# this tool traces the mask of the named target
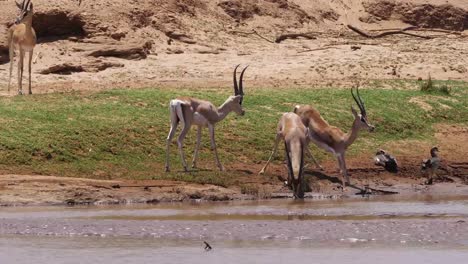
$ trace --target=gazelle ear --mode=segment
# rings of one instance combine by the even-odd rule
[[[353,106],[351,106],[351,110],[354,116],[357,117],[358,115],[357,111],[356,110]]]
[[[33,3],[31,2],[29,6],[29,9],[27,10],[31,11],[33,8]]]
[[[15,1],[16,6],[20,9],[22,9],[22,5]]]

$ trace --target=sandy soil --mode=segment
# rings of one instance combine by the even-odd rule
[[[429,74],[435,79],[460,80],[468,81],[468,50],[466,24],[459,17],[468,16],[468,6],[465,0],[371,1],[353,0],[312,2],[303,0],[213,1],[200,0],[166,1],[142,1],[106,0],[89,2],[85,0],[78,7],[78,1],[35,0],[35,28],[40,39],[35,51],[32,77],[34,93],[82,91],[95,91],[114,88],[169,87],[229,87],[232,67],[239,63],[252,65],[245,79],[248,87],[336,87],[349,85],[355,77],[368,80],[425,79]],[[284,174],[284,167],[280,165],[272,166],[268,177],[255,176],[261,165],[255,164],[248,168],[243,184],[256,186],[248,193],[239,186],[227,188],[213,186],[161,181],[132,182],[128,181],[98,181],[55,177],[8,175],[0,176],[0,204],[37,204],[150,202],[195,199],[217,200],[274,197],[287,192],[277,177]],[[418,142],[396,142],[383,147],[395,152],[403,166],[400,174],[395,176],[373,166],[372,161],[358,157],[348,161],[353,181],[360,189],[365,185],[396,192],[415,191],[426,191],[432,188],[420,185],[424,180],[419,177],[418,165],[423,157],[406,146],[430,147]],[[437,138],[445,161],[440,180],[456,189],[466,182],[467,172],[466,154],[468,134],[467,128],[440,126]],[[0,1],[0,64],[0,95],[15,95],[7,92],[8,74],[6,35],[7,29],[15,17],[16,11],[13,1]],[[429,40],[398,35],[375,39],[361,37],[347,28],[348,23],[368,31],[417,25],[425,28],[450,30],[451,33],[413,31],[413,33],[434,37]],[[328,169],[324,172],[309,171],[315,180],[310,183],[313,191],[333,195],[341,195],[335,163],[331,161],[323,165]],[[287,40],[278,44],[269,42],[281,34],[311,32],[315,39]],[[79,66],[54,74],[40,73],[65,64]],[[90,53],[107,51],[121,49],[120,54],[92,57]],[[245,169],[245,164],[232,165],[232,170]],[[135,52],[125,53],[133,47],[141,54],[134,58]],[[451,24],[443,24],[438,16],[444,16]],[[355,194],[359,189],[351,188],[344,194]],[[16,68],[13,72],[13,87],[16,87]],[[420,19],[415,21],[411,14],[419,14]],[[451,8],[440,8],[447,3]]]
[[[355,0],[339,1],[323,1],[322,5],[313,5],[308,1],[256,1],[251,4],[243,0],[222,1],[218,4],[212,1],[195,0],[175,1],[95,1],[91,3],[84,0],[80,8],[75,1],[54,0],[50,1],[36,0],[35,5],[38,15],[36,28],[40,42],[35,49],[33,82],[35,93],[62,92],[77,90],[97,90],[118,87],[138,88],[148,86],[171,87],[229,87],[232,67],[239,63],[251,65],[247,78],[249,87],[335,87],[348,85],[351,79],[357,77],[366,80],[427,78],[428,74],[437,79],[467,80],[468,50],[466,43],[467,32],[459,31],[455,34],[431,32],[415,32],[422,35],[435,37],[429,40],[398,35],[377,39],[366,39],[347,29],[345,24],[351,24],[367,30],[408,27],[404,16],[395,11],[387,16],[380,14],[389,8],[378,3],[369,7],[368,1]],[[91,51],[144,43],[148,41],[152,44],[145,59],[88,56]],[[104,62],[115,64],[104,70],[84,69],[58,74],[39,74],[51,67],[67,63],[77,65],[97,65]],[[304,39],[288,40],[278,44],[269,42],[252,33],[252,29],[271,41],[282,33],[298,33],[311,32],[316,39],[308,40]],[[0,13],[0,35],[7,31],[6,25],[14,20],[15,6],[8,0]],[[7,95],[8,63],[0,66],[0,94]],[[420,18],[423,25],[432,26],[431,21],[438,21],[436,15],[423,13]],[[435,7],[446,2],[434,0],[412,3],[418,10],[428,3]],[[467,11],[466,1],[450,0],[449,6]],[[5,62],[6,40],[0,38],[0,54],[4,54]],[[396,1],[401,10],[411,1]],[[456,20],[455,14],[444,14],[449,21]],[[116,21],[110,18],[118,15],[121,19]],[[16,83],[16,69],[12,82]],[[57,28],[58,23],[66,24]],[[451,25],[440,25],[447,28]]]

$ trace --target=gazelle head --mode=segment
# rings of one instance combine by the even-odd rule
[[[234,70],[233,76],[234,90],[234,96],[232,96],[227,100],[231,100],[233,103],[231,104],[231,108],[236,114],[241,115],[241,116],[245,114],[245,112],[242,107],[243,100],[244,96],[243,83],[243,77],[246,70],[249,66],[246,66],[242,71],[240,75],[239,81],[238,85],[237,78],[237,70],[240,65],[237,65]]]
[[[365,129],[367,128],[369,132],[370,132],[374,131],[375,127],[368,122],[367,115],[364,103],[359,93],[359,88],[360,87],[356,86],[356,96],[353,90],[355,88],[351,88],[351,93],[353,97],[354,100],[358,106],[360,110],[360,114],[359,112],[358,114],[355,108],[351,106],[351,110],[355,118],[355,120],[361,129]]]
[[[431,157],[436,157],[438,154],[439,150],[437,146],[433,146],[435,147],[432,147],[430,151],[431,155]]]
[[[15,2],[17,6],[20,10],[20,14],[18,15],[16,19],[15,24],[19,24],[23,22],[25,19],[30,18],[33,16],[33,2],[32,4],[31,0],[23,0],[21,4],[15,1]]]
[[[382,149],[379,149],[376,153],[375,155],[377,156],[378,155],[385,155],[386,153],[387,152]]]

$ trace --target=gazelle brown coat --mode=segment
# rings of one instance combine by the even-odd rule
[[[23,94],[22,86],[22,82],[24,63],[24,57],[27,52],[29,58],[28,62],[29,82],[29,94],[32,94],[31,83],[31,68],[33,52],[37,41],[35,32],[32,26],[32,21],[34,12],[32,2],[29,0],[23,0],[22,4],[15,2],[20,11],[15,24],[9,29],[8,36],[9,51],[10,65],[9,76],[8,91],[10,91],[11,80],[14,61],[14,56],[16,49],[19,53],[18,70],[18,94]]]
[[[308,130],[298,115],[294,113],[284,113],[281,117],[278,124],[276,132],[276,136],[273,151],[264,167],[259,174],[263,174],[271,161],[276,154],[279,142],[284,139],[285,147],[285,151],[287,159],[288,177],[287,183],[293,190],[295,198],[304,198],[303,179],[304,154],[308,145]]]
[[[242,70],[240,77],[239,86],[237,83],[236,72],[239,65],[237,65],[234,71],[234,96],[230,96],[219,108],[214,106],[211,102],[194,98],[186,97],[181,97],[170,101],[170,111],[171,127],[167,138],[166,157],[166,162],[165,166],[166,172],[170,170],[169,161],[169,155],[170,145],[179,123],[181,124],[182,130],[177,140],[181,160],[185,171],[188,171],[187,165],[183,149],[183,140],[193,124],[198,127],[197,134],[197,140],[192,164],[192,168],[196,167],[201,138],[201,131],[202,127],[208,127],[211,141],[211,146],[213,150],[218,168],[223,172],[224,168],[219,160],[215,140],[215,132],[214,125],[224,119],[229,113],[234,112],[240,115],[244,115],[245,111],[243,110],[242,105],[244,95],[243,86],[243,77],[246,67]]]
[[[337,158],[340,170],[343,175],[342,182],[343,187],[350,183],[345,160],[345,153],[347,149],[356,139],[360,130],[363,129],[368,129],[371,133],[375,128],[368,121],[365,107],[361,97],[360,97],[358,88],[356,88],[357,98],[352,89],[351,88],[351,93],[361,112],[358,114],[354,107],[351,107],[351,111],[354,117],[354,121],[351,130],[347,134],[337,127],[329,125],[328,122],[323,119],[319,112],[314,107],[307,105],[295,107],[294,112],[300,116],[304,125],[309,128],[309,137],[311,141],[321,148],[335,155]]]

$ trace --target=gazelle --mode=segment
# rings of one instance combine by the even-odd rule
[[[22,4],[15,2],[20,11],[15,23],[9,30],[8,37],[9,51],[10,65],[9,78],[8,91],[10,91],[11,80],[14,61],[14,54],[17,49],[19,51],[18,72],[18,93],[23,95],[22,87],[22,83],[24,60],[25,53],[28,52],[29,58],[28,64],[29,78],[29,94],[32,94],[31,85],[31,66],[33,54],[33,51],[37,41],[35,32],[32,26],[33,13],[33,4],[28,0],[23,0]]]
[[[244,94],[243,85],[243,77],[248,66],[243,69],[240,75],[239,84],[237,82],[237,71],[239,64],[234,68],[234,75],[233,79],[234,85],[234,96],[230,96],[219,108],[215,107],[211,102],[188,97],[177,98],[170,101],[170,111],[171,127],[167,138],[166,157],[166,161],[165,168],[167,173],[170,170],[169,165],[169,150],[172,139],[175,134],[178,124],[181,123],[182,130],[177,140],[177,142],[184,170],[188,171],[183,149],[183,142],[192,125],[198,126],[197,133],[197,140],[193,157],[192,168],[196,168],[197,161],[201,138],[201,131],[202,127],[208,127],[211,141],[211,147],[214,153],[216,163],[219,169],[223,172],[224,168],[220,162],[217,152],[215,140],[215,124],[223,120],[231,111],[241,116],[245,114],[242,106]]]
[[[368,122],[366,110],[358,89],[356,87],[357,98],[352,87],[351,92],[354,100],[360,109],[360,113],[358,114],[354,107],[351,106],[351,111],[354,117],[354,121],[350,132],[345,133],[337,127],[328,125],[328,122],[323,119],[318,111],[311,106],[296,106],[294,112],[300,116],[304,125],[309,128],[309,139],[319,147],[335,155],[338,161],[339,167],[343,175],[342,184],[344,189],[345,183],[350,184],[349,178],[346,166],[345,157],[345,153],[347,149],[356,139],[360,130],[363,129],[367,129],[371,132],[376,128]]]
[[[276,137],[273,150],[271,155],[267,162],[260,173],[263,174],[271,161],[276,154],[280,140],[284,140],[285,146],[285,151],[287,159],[288,175],[288,179],[287,184],[292,187],[295,197],[300,199],[304,197],[303,183],[302,174],[303,176],[304,151],[307,151],[308,139],[308,130],[298,115],[294,113],[284,113],[279,121],[276,132]]]

